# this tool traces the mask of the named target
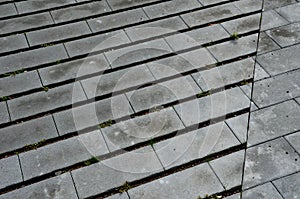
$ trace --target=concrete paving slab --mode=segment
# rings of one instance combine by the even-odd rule
[[[284,198],[288,198],[295,199],[299,197],[300,196],[300,192],[299,188],[300,184],[300,173],[297,173],[277,180],[273,182],[276,187]]]
[[[0,102],[0,113],[1,111],[0,118],[0,124],[9,122],[10,120],[9,112],[8,111],[6,102]]]
[[[266,30],[278,27],[290,23],[275,11],[273,10],[269,10],[262,13],[261,31],[262,30]]]
[[[226,121],[226,122],[230,128],[239,140],[241,143],[245,143],[247,140],[247,128],[249,115],[248,113],[235,117],[231,118],[227,120]]]
[[[22,173],[20,167],[18,156],[14,156],[3,159],[0,160],[0,172],[1,176],[0,189],[10,186],[17,183],[22,182]]]
[[[300,13],[299,15],[300,7],[300,3],[297,3],[289,5],[276,9],[277,12],[290,22],[295,22],[300,20]]]
[[[294,133],[285,137],[287,140],[298,153],[300,154],[300,132],[295,132],[297,133]]]
[[[269,183],[264,184],[251,189],[247,190],[243,192],[243,198],[246,199],[254,199],[252,198],[266,199],[271,198],[269,197],[276,199],[283,199],[279,193],[273,185],[273,184],[269,182]]]
[[[18,35],[13,35],[5,37],[0,38],[0,47],[1,45],[0,53],[8,52],[9,51],[13,51],[15,50],[27,48],[28,46],[25,35],[23,34],[16,34]],[[1,14],[1,10],[0,12]]]
[[[261,32],[260,34],[258,50],[258,54],[261,54],[266,53],[271,51],[280,49],[280,46],[274,42],[275,41],[271,39],[265,32]]]

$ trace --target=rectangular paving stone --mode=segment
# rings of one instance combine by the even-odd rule
[[[177,136],[173,138],[154,144],[154,148],[158,156],[164,167],[168,169],[173,167],[187,163],[197,159],[203,158],[207,155],[222,151],[226,149],[240,144],[234,135],[226,125],[223,121],[222,123],[213,124],[208,127],[203,128]]]
[[[286,1],[279,0],[266,0],[264,3],[264,8],[265,10],[272,9],[285,6],[286,5],[287,5],[291,4],[297,1],[293,0],[284,0]]]
[[[252,35],[243,37],[236,40],[229,41],[219,44],[213,46],[209,46],[208,49],[216,58],[218,61],[222,61],[234,58],[252,53],[256,51],[257,44],[258,34],[254,34]]]
[[[157,137],[169,134],[170,133],[175,132],[184,128],[182,123],[176,114],[173,108],[168,108],[159,111],[150,113],[144,116],[138,117],[133,119],[118,123],[110,127],[104,128],[101,130],[109,147],[110,151],[118,150],[119,149],[128,147],[148,140],[149,141],[154,138]]]
[[[237,87],[227,90],[194,100],[182,103],[175,106],[175,109],[185,125],[188,126],[194,125],[211,119],[223,116],[227,114],[235,112],[250,107],[250,102],[246,95]]]
[[[300,21],[300,3],[294,3],[296,4],[287,5],[287,6],[276,9],[277,12],[286,19],[290,22],[295,22]]]
[[[261,185],[245,191],[243,191],[243,199],[247,199],[260,198],[265,199],[269,198],[276,199],[283,199],[279,193],[276,189],[271,182],[268,182],[268,183]]]
[[[72,173],[76,188],[78,192],[79,198],[84,198],[95,195],[114,188],[118,187],[122,185],[127,181],[129,182],[137,180],[161,171],[162,171],[162,167],[154,152],[151,147],[144,147],[144,148],[126,153],[100,162],[95,164],[72,171]]]
[[[0,96],[8,96],[19,93],[28,91],[34,89],[41,88],[42,86],[39,76],[37,72],[38,71],[29,71],[31,72],[26,72],[12,76],[7,77],[3,78],[0,79]]]
[[[244,176],[244,181],[243,188],[249,188],[256,185],[267,182],[274,179],[285,176],[300,170],[300,161],[296,161],[296,159],[299,159],[299,155],[295,151],[283,138],[278,138],[278,139],[253,147],[247,149]]]
[[[146,65],[141,65],[133,67],[106,74],[92,78],[86,79],[81,81],[83,87],[86,94],[89,99],[94,97],[116,92],[133,87],[141,86],[154,80],[154,78],[149,70]]]
[[[257,61],[271,76],[275,75],[289,71],[294,69],[298,69],[299,67],[299,63],[300,57],[299,59],[300,49],[300,45],[298,44],[299,45],[292,46],[288,48],[285,48],[268,53],[261,55],[257,57]]]
[[[220,88],[224,87],[231,84],[237,83],[244,80],[249,79],[253,76],[254,65],[255,63],[252,58],[248,58],[243,60],[224,65],[209,70],[205,70],[194,74],[192,76],[198,84],[202,90],[206,91],[208,90]]]
[[[5,194],[0,196],[0,199],[20,198],[24,199],[41,198],[45,198],[49,197],[60,198],[77,199],[76,191],[74,187],[70,173],[68,173],[58,176],[27,186],[21,188],[11,192]]]
[[[1,178],[0,185],[0,189],[10,186],[17,183],[22,182],[22,175],[18,158],[18,156],[14,155],[16,156],[13,156],[3,159],[0,160],[0,172]]]
[[[58,135],[54,122],[51,116],[46,116],[41,118],[21,123],[8,127],[0,129],[0,139],[1,143],[0,148],[0,153],[3,153],[15,150],[23,147],[26,145],[32,144],[42,141],[40,140],[44,140],[52,138],[57,137]]]
[[[275,11],[274,10],[270,10],[262,13],[262,19],[261,26],[261,30],[266,30],[288,24],[288,21],[286,20]]]
[[[230,154],[214,160],[209,162],[209,163],[216,174],[219,178],[226,189],[228,189],[241,185],[242,181],[243,165],[244,161],[244,157],[245,151],[243,150],[239,150],[241,151],[235,152]]]
[[[294,133],[285,137],[290,144],[291,144],[294,149],[295,147],[295,149],[300,155],[300,132],[295,132],[297,133]]]
[[[125,95],[118,95],[108,99],[101,100],[94,103],[82,106],[68,110],[57,113],[54,114],[54,118],[60,135],[63,135],[71,132],[75,132],[83,129],[89,127],[94,126],[100,124],[109,120],[116,120],[129,115],[133,113],[133,111]]]
[[[128,10],[123,12],[107,15],[109,16],[104,16],[92,19],[91,19],[87,21],[92,31],[95,32],[103,31],[128,25],[141,22],[146,20],[149,19],[143,10],[144,9],[139,8],[138,9]]]
[[[110,9],[106,1],[96,1],[86,4],[78,5],[70,7],[59,9],[51,11],[51,15],[53,16],[53,20],[57,23],[69,21],[82,18],[100,14],[110,11]]]
[[[192,27],[205,24],[222,19],[234,16],[235,15],[237,15],[241,13],[241,11],[231,3],[230,4],[222,5],[215,7],[210,8],[189,13],[181,15],[181,16],[186,23],[191,27]]]
[[[269,107],[265,109],[259,110],[252,113],[250,119],[250,127],[249,132],[248,145],[252,145],[260,143],[269,140],[300,130],[299,117],[300,119],[300,107],[296,103],[296,102],[291,100],[274,106]]]
[[[73,57],[78,55],[87,54],[93,52],[111,48],[124,44],[130,43],[130,41],[128,37],[125,33],[124,31],[120,30],[121,31],[117,31],[103,34],[97,35],[82,39],[68,42],[65,43],[65,46],[70,56]]]
[[[127,195],[127,193],[120,193],[122,194],[118,194],[105,198],[108,199],[129,199]]]
[[[66,52],[62,44],[58,44],[58,45],[51,46],[44,48],[32,50],[30,51],[22,52],[1,57],[0,60],[1,66],[0,73],[4,73],[13,72],[19,70],[36,66],[43,64],[44,64],[67,58],[68,57]]]
[[[144,7],[144,9],[147,14],[150,18],[156,18],[172,14],[197,8],[202,7],[202,5],[196,0],[172,0],[174,1],[169,1],[158,4],[153,5]]]
[[[266,53],[271,51],[280,49],[280,46],[271,39],[265,32],[261,32],[259,37],[258,54],[261,54]]]
[[[203,4],[205,6],[214,4],[223,2],[226,0],[199,0],[199,2]]]
[[[195,96],[200,92],[200,88],[199,88],[191,77],[192,76],[183,76],[183,77],[168,81],[134,91],[130,92],[126,94],[135,112],[140,112],[138,111],[146,110],[157,107],[162,105],[189,97]]]
[[[142,0],[144,1],[136,0],[111,0],[109,1],[108,1],[110,6],[111,6],[113,10],[117,10],[127,8],[133,7],[141,5],[148,3],[156,2],[158,0]]]
[[[277,180],[273,182],[276,187],[284,198],[295,198],[299,197],[300,193],[300,188],[299,190],[300,182],[300,173],[296,173],[296,174],[291,175]]]
[[[61,82],[73,79],[79,78],[83,76],[101,72],[105,71],[105,70],[110,68],[110,67],[103,54],[102,53],[94,56],[90,56],[85,58],[63,63],[48,67],[44,68],[38,69],[43,85],[47,85]]]
[[[267,78],[267,77],[271,77],[270,76],[256,61],[255,66],[254,82],[255,81],[256,81]]]
[[[182,73],[190,71],[197,69],[200,69],[208,65],[216,63],[216,61],[206,48],[202,48],[192,51],[191,51],[174,56],[147,63],[147,65],[156,79],[159,79],[168,77],[181,74]]]
[[[244,13],[255,12],[253,11],[261,10],[262,8],[262,0],[244,0],[240,1],[234,2],[234,5],[237,7]]]
[[[65,5],[71,4],[77,2],[74,0],[65,0],[47,1],[42,1],[28,0],[30,1],[25,1],[17,2],[15,3],[19,13],[26,13],[43,10],[52,8],[59,7]]]
[[[122,66],[145,60],[156,57],[166,54],[171,53],[172,51],[167,44],[163,39],[156,39],[158,40],[154,40],[147,42],[142,43],[111,51],[105,52],[105,54],[108,60],[112,67],[112,68],[116,68]]]
[[[8,3],[10,4],[6,4],[0,5],[0,17],[5,17],[18,14],[16,9],[13,3]]]
[[[0,53],[11,51],[17,50],[20,49],[27,48],[28,46],[26,39],[27,38],[23,35],[25,34],[16,34],[18,35],[13,35],[5,37],[0,38],[0,47],[1,45]]]
[[[168,176],[164,177],[143,185],[134,188],[129,190],[128,192],[131,199],[137,199],[144,198],[142,199],[161,198],[190,198],[205,197],[206,194],[212,194],[223,191],[223,188],[215,175],[207,163],[205,163],[194,167],[190,168]]]
[[[0,124],[6,123],[10,121],[10,118],[7,107],[6,102],[0,102],[0,114],[1,112],[0,117]]]
[[[132,41],[136,41],[146,39],[153,37],[155,37],[169,33],[170,33],[187,28],[186,24],[182,21],[180,17],[176,16],[171,18],[164,19],[157,21],[144,24],[127,28],[125,30],[129,37]]]
[[[265,32],[282,47],[284,47],[295,44],[300,43],[300,23],[296,23],[292,24],[275,29],[270,30]]]
[[[48,90],[47,92],[43,91],[35,93],[30,95],[17,98],[9,101],[8,105],[12,120],[15,120],[26,117],[45,112],[61,107],[67,106],[82,101],[86,99],[84,92],[79,83],[70,84]]]
[[[78,22],[70,24],[55,27],[34,31],[26,33],[28,41],[31,46],[33,46],[41,44],[48,45],[46,44],[51,45],[51,42],[62,40],[74,37],[80,36],[91,33],[90,29],[85,21],[80,21],[82,22]]]
[[[260,20],[261,15],[260,13],[258,14],[252,15],[237,19],[224,22],[221,24],[231,35],[235,33],[241,34],[256,30],[259,30]]]
[[[229,35],[223,27],[218,24],[214,25],[198,29],[192,30],[186,32],[173,35],[166,37],[166,40],[172,48],[176,51],[194,47],[209,43],[215,41],[230,37],[229,36]]]
[[[100,130],[85,134],[81,134],[79,137],[75,137],[61,141],[33,150],[20,154],[20,159],[22,167],[22,171],[24,176],[24,180],[26,180],[59,170],[75,164],[79,162],[85,161],[89,159],[94,155],[98,156],[104,154],[108,152],[105,142],[102,136]],[[92,154],[89,152],[90,148],[88,148],[86,144],[92,145],[89,142],[93,139],[92,147],[97,147],[98,149],[97,154]],[[86,136],[89,136],[88,140],[85,139]]]
[[[248,130],[247,130],[249,114],[247,113],[225,120],[227,121],[226,122],[229,127],[233,132],[239,140],[241,143],[245,143],[247,140],[247,134]]]
[[[299,76],[300,74],[300,70],[296,70],[294,71],[282,74],[278,76],[268,78],[254,83],[253,97],[253,101],[261,108],[267,106],[284,101],[290,99],[300,96],[300,90],[299,88],[300,84],[300,80]]]
[[[24,16],[17,18],[15,18],[4,20],[0,22],[0,28],[1,26],[0,34],[6,34],[11,32],[22,31],[28,29],[34,28],[47,25],[53,24],[53,21],[51,17],[49,12],[45,12],[47,13],[33,14],[35,15]]]

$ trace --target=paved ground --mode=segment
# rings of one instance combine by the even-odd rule
[[[80,198],[139,199],[164,198],[289,199],[300,198],[300,37],[300,2],[295,0],[105,0],[98,1],[94,0],[0,0],[0,199],[15,198],[60,198],[65,199]]]

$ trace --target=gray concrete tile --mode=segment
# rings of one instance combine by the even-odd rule
[[[277,199],[283,199],[274,186],[270,182],[265,184],[264,184],[251,189],[247,190],[243,192],[243,199],[255,199],[253,198],[262,199],[270,199],[268,198]]]
[[[141,86],[155,80],[150,71],[146,65],[140,65],[121,70],[112,73],[104,74],[100,76],[97,76],[93,78],[86,79],[81,81],[86,94],[89,99],[94,97],[116,92],[133,87]]]
[[[74,0],[65,0],[47,1],[36,1],[32,0],[34,1],[25,1],[17,2],[15,3],[19,13],[27,13],[41,10],[53,8],[58,7],[65,5],[71,4],[77,2]]]
[[[0,102],[0,113],[1,111],[0,118],[0,124],[9,122],[10,120],[10,118],[6,103],[7,102]]]
[[[79,83],[78,82],[51,89],[50,88],[47,92],[43,91],[39,92],[29,95],[9,100],[8,105],[10,113],[12,120],[15,120],[26,117],[45,112],[61,107],[67,106],[82,101],[86,99],[84,92]]]
[[[252,53],[256,51],[257,41],[258,38],[258,34],[254,34],[252,35],[243,37],[236,40],[228,41],[223,43],[208,47],[209,51],[215,56],[218,61],[222,61],[234,58],[240,56]]]
[[[82,18],[94,15],[96,15],[104,13],[110,11],[110,9],[106,1],[95,1],[97,2],[93,2],[86,4],[78,5],[70,7],[59,9],[51,11],[51,15],[52,15],[55,22],[58,23],[73,20]]]
[[[80,59],[73,61],[67,62],[44,68],[38,69],[43,85],[47,85],[61,82],[73,79],[75,79],[88,75],[105,71],[106,69],[110,68],[110,67],[103,54],[97,54],[97,55],[84,58],[85,59]]]
[[[253,101],[261,108],[267,106],[284,101],[290,99],[300,96],[300,90],[299,88],[300,84],[300,80],[299,76],[300,74],[300,70],[296,70],[294,71],[282,74],[278,76],[268,78],[254,83],[253,97]]]
[[[261,14],[260,13],[258,14],[252,15],[237,19],[228,21],[221,24],[230,34],[232,34],[236,33],[241,34],[256,30],[258,30],[259,29],[260,21]]]
[[[300,188],[300,173],[296,173],[296,174],[291,175],[277,180],[273,182],[276,187],[284,198],[297,199],[300,195],[300,191],[299,186]]]
[[[254,65],[254,61],[250,58],[224,65],[210,69],[211,70],[206,70],[196,73],[192,75],[196,82],[197,82],[201,89],[205,91],[219,88],[223,88],[227,85],[237,83],[244,80],[249,79],[253,76]]]
[[[291,47],[278,50],[258,56],[257,59],[258,63],[271,75],[275,75],[289,71],[294,69],[298,69],[299,67],[299,63],[298,65],[300,58],[299,56],[300,52],[300,45],[296,45]]]
[[[105,198],[106,199],[129,199],[127,195],[127,193],[120,193],[122,194],[118,194]]]
[[[261,30],[266,30],[288,24],[288,21],[286,20],[275,11],[274,10],[270,10],[268,11],[264,11],[262,15]]]
[[[149,19],[145,13],[141,8],[137,8],[139,9],[128,10],[123,12],[107,15],[109,16],[104,16],[87,20],[88,23],[92,31],[95,32],[103,31],[128,25],[141,22],[146,20]]]
[[[234,2],[234,5],[240,9],[243,13],[247,13],[256,11],[262,9],[262,0],[242,0],[244,1],[240,1]]]
[[[93,103],[68,110],[57,113],[54,114],[54,119],[56,123],[58,130],[59,134],[62,135],[72,132],[74,132],[93,126],[100,124],[109,120],[116,120],[122,118],[120,117],[128,116],[133,113],[132,109],[125,95],[119,95],[111,98],[106,99]]]
[[[1,66],[0,73],[5,73],[17,71],[22,69],[36,66],[48,63],[57,61],[63,59],[68,58],[67,54],[62,44],[57,44],[59,45],[56,45],[34,50],[22,52],[1,57],[0,60]]]
[[[13,3],[8,3],[10,4],[4,4],[0,6],[0,17],[7,17],[12,15],[16,15],[18,14],[16,9]]]
[[[258,54],[261,54],[269,52],[275,50],[280,49],[280,46],[271,39],[265,32],[261,32],[260,34],[258,50]]]
[[[228,127],[224,122],[220,122],[222,123],[213,124],[207,127],[202,128],[182,135],[177,136],[173,138],[154,144],[154,148],[160,160],[165,168],[170,168],[198,159],[203,158],[208,155],[222,151],[229,148],[240,144]]]
[[[127,181],[134,181],[145,177],[153,174],[157,172],[162,171],[162,167],[154,152],[151,147],[147,147],[134,151],[128,152],[124,154],[105,160],[87,167],[84,167],[77,170],[72,171],[73,178],[79,195],[79,198],[83,198],[95,195],[103,192],[123,185]]]
[[[93,132],[82,135],[51,144],[37,149],[38,150],[32,150],[25,153],[20,153],[20,159],[24,176],[24,180],[26,180],[59,170],[64,168],[89,159],[93,156],[98,156],[109,152],[108,151],[105,142],[99,130]],[[95,154],[90,153],[90,148],[91,146],[98,147],[99,151]],[[83,140],[80,138],[83,137]],[[91,149],[94,150],[93,147]]]
[[[48,198],[52,197],[53,198],[60,198],[77,199],[76,191],[74,187],[74,185],[72,181],[72,178],[69,173],[67,173],[62,175],[39,182],[13,191],[0,196],[0,199],[11,199],[16,198],[29,199]]]
[[[270,75],[261,67],[259,63],[256,62],[255,68],[254,81],[256,81],[264,79],[270,77]]]
[[[1,21],[0,23],[1,31],[0,29],[0,34],[6,34],[11,32],[20,31],[32,28],[36,28],[42,26],[53,24],[53,22],[49,12],[45,12],[47,13],[43,13],[26,16],[23,16],[19,18],[13,18]]]
[[[42,86],[39,76],[37,72],[38,71],[32,71],[28,72],[25,72],[21,74],[18,74],[14,76],[11,76],[3,78],[0,79],[0,96],[9,96],[13,94],[18,94],[16,93],[25,92],[34,89],[41,88]]]
[[[108,1],[110,6],[111,6],[113,10],[117,10],[127,8],[133,7],[145,4],[147,3],[151,3],[156,1],[158,0],[142,0],[144,1],[136,0],[112,0]]]
[[[229,37],[229,35],[223,27],[218,24],[215,24],[204,28],[191,30],[186,32],[173,35],[166,37],[166,41],[168,42],[172,49],[176,50],[177,51],[193,47],[202,45],[211,42],[223,39]]]
[[[223,191],[223,189],[220,183],[209,166],[205,163],[189,169],[173,174],[151,182],[135,188],[129,190],[129,195],[131,199],[137,199],[144,198],[142,199],[161,198],[196,198],[199,196],[203,197],[207,194],[211,194]]]
[[[1,143],[0,148],[0,153],[2,153],[12,151],[26,146],[27,145],[36,143],[41,141],[44,140],[52,138],[57,137],[58,135],[54,122],[51,116],[48,116],[33,120],[32,120],[1,129],[0,132],[0,139]]]
[[[224,186],[227,190],[234,187],[241,185],[242,181],[244,158],[245,151],[241,149],[241,151],[236,152],[222,157],[209,162],[209,163],[214,171],[221,181]]]
[[[214,4],[226,1],[224,0],[199,0],[199,2],[201,2],[204,6],[205,4],[205,6]]]
[[[172,51],[167,44],[163,39],[156,39],[158,40],[154,40],[147,42],[141,43],[123,48],[111,51],[105,52],[105,54],[108,60],[112,67],[112,68],[116,68],[122,66],[138,62],[170,53]]]
[[[79,55],[86,54],[93,52],[111,48],[114,47],[124,44],[130,43],[130,41],[124,31],[120,30],[121,31],[116,31],[108,33],[93,36],[86,38],[65,43],[66,48],[68,52],[71,57]]]
[[[270,30],[265,32],[282,47],[284,47],[295,44],[300,43],[300,23],[296,23],[292,24],[275,29]],[[300,6],[298,7],[300,8]],[[298,10],[300,11],[300,9]]]
[[[247,188],[263,183],[267,182],[276,178],[282,177],[284,176],[300,170],[300,161],[295,161],[295,159],[299,159],[299,156],[283,137],[275,140],[247,149],[246,154],[246,158],[244,174],[244,182],[243,187]]]
[[[283,103],[260,110],[256,111],[251,114],[250,121],[249,137],[248,141],[248,145],[252,145],[256,144],[282,136],[296,131],[300,129],[299,118],[300,120],[300,107],[293,101],[288,101]]]
[[[240,199],[240,193],[236,193],[238,194],[235,194],[225,198],[226,199]]]
[[[28,32],[26,35],[29,43],[31,46],[40,45],[38,44],[45,45],[50,45],[52,44],[48,44],[52,42],[80,36],[91,33],[90,29],[85,21],[80,21],[82,22],[78,22],[70,24],[59,26],[54,27],[45,29]]]
[[[300,155],[300,132],[295,132],[297,133],[294,133],[285,137],[290,144],[291,144],[294,149],[295,147],[295,149]]]
[[[300,3],[296,3],[294,4],[288,5],[284,7],[278,8],[276,11],[286,19],[291,22],[295,22],[300,20]]]
[[[176,16],[174,17],[160,20],[140,25],[127,28],[125,30],[129,37],[132,41],[136,41],[146,39],[153,37],[156,37],[165,34],[178,31],[179,30],[186,29],[187,27],[180,17]]]
[[[164,2],[160,4],[157,4],[145,7],[144,8],[145,11],[150,18],[156,18],[161,17],[167,15],[174,14],[180,12],[189,10],[201,7],[203,6],[196,0],[174,0],[172,1]]]
[[[22,175],[18,158],[18,156],[14,156],[3,159],[0,160],[0,172],[1,178],[0,187],[1,189],[6,187],[17,183],[22,182]]]
[[[264,9],[273,9],[279,7],[280,7],[291,4],[297,1],[293,0],[283,0],[285,1],[279,0],[267,0],[265,1],[264,2]]]
[[[183,129],[184,127],[182,123],[176,114],[173,108],[169,108],[158,111],[150,113],[146,115],[122,122],[116,124],[110,127],[105,128],[101,130],[105,138],[107,143],[110,150],[111,151],[131,146],[144,141],[150,140],[156,137],[162,136]]]
[[[201,69],[203,67],[216,63],[216,61],[206,48],[203,48],[199,49],[174,56],[147,63],[147,65],[153,74],[156,79],[159,79],[176,75],[193,70],[197,69]]]
[[[249,114],[247,113],[236,117],[226,120],[226,122],[230,128],[239,140],[241,143],[245,143],[247,139],[247,130],[248,120]]]
[[[193,125],[219,117],[224,116],[227,114],[235,112],[246,108],[250,106],[250,102],[246,95],[238,88],[230,89],[204,97],[183,103],[175,106],[175,109],[182,120],[186,126]]]
[[[5,37],[0,38],[0,47],[1,45],[0,53],[11,51],[17,50],[20,49],[27,48],[28,46],[26,39],[27,38],[23,35],[25,34],[16,34],[18,35],[13,35]]]
[[[228,4],[210,8],[193,12],[181,15],[184,21],[191,27],[204,24],[226,18],[231,17],[235,15],[237,15],[241,13],[241,11],[231,3],[232,4]]]
[[[200,92],[200,88],[199,88],[191,77],[192,76],[183,76],[183,77],[175,79],[161,83],[134,91],[130,92],[126,94],[136,113],[140,111],[145,110],[179,100],[189,97],[195,96],[196,99],[196,94]]]

